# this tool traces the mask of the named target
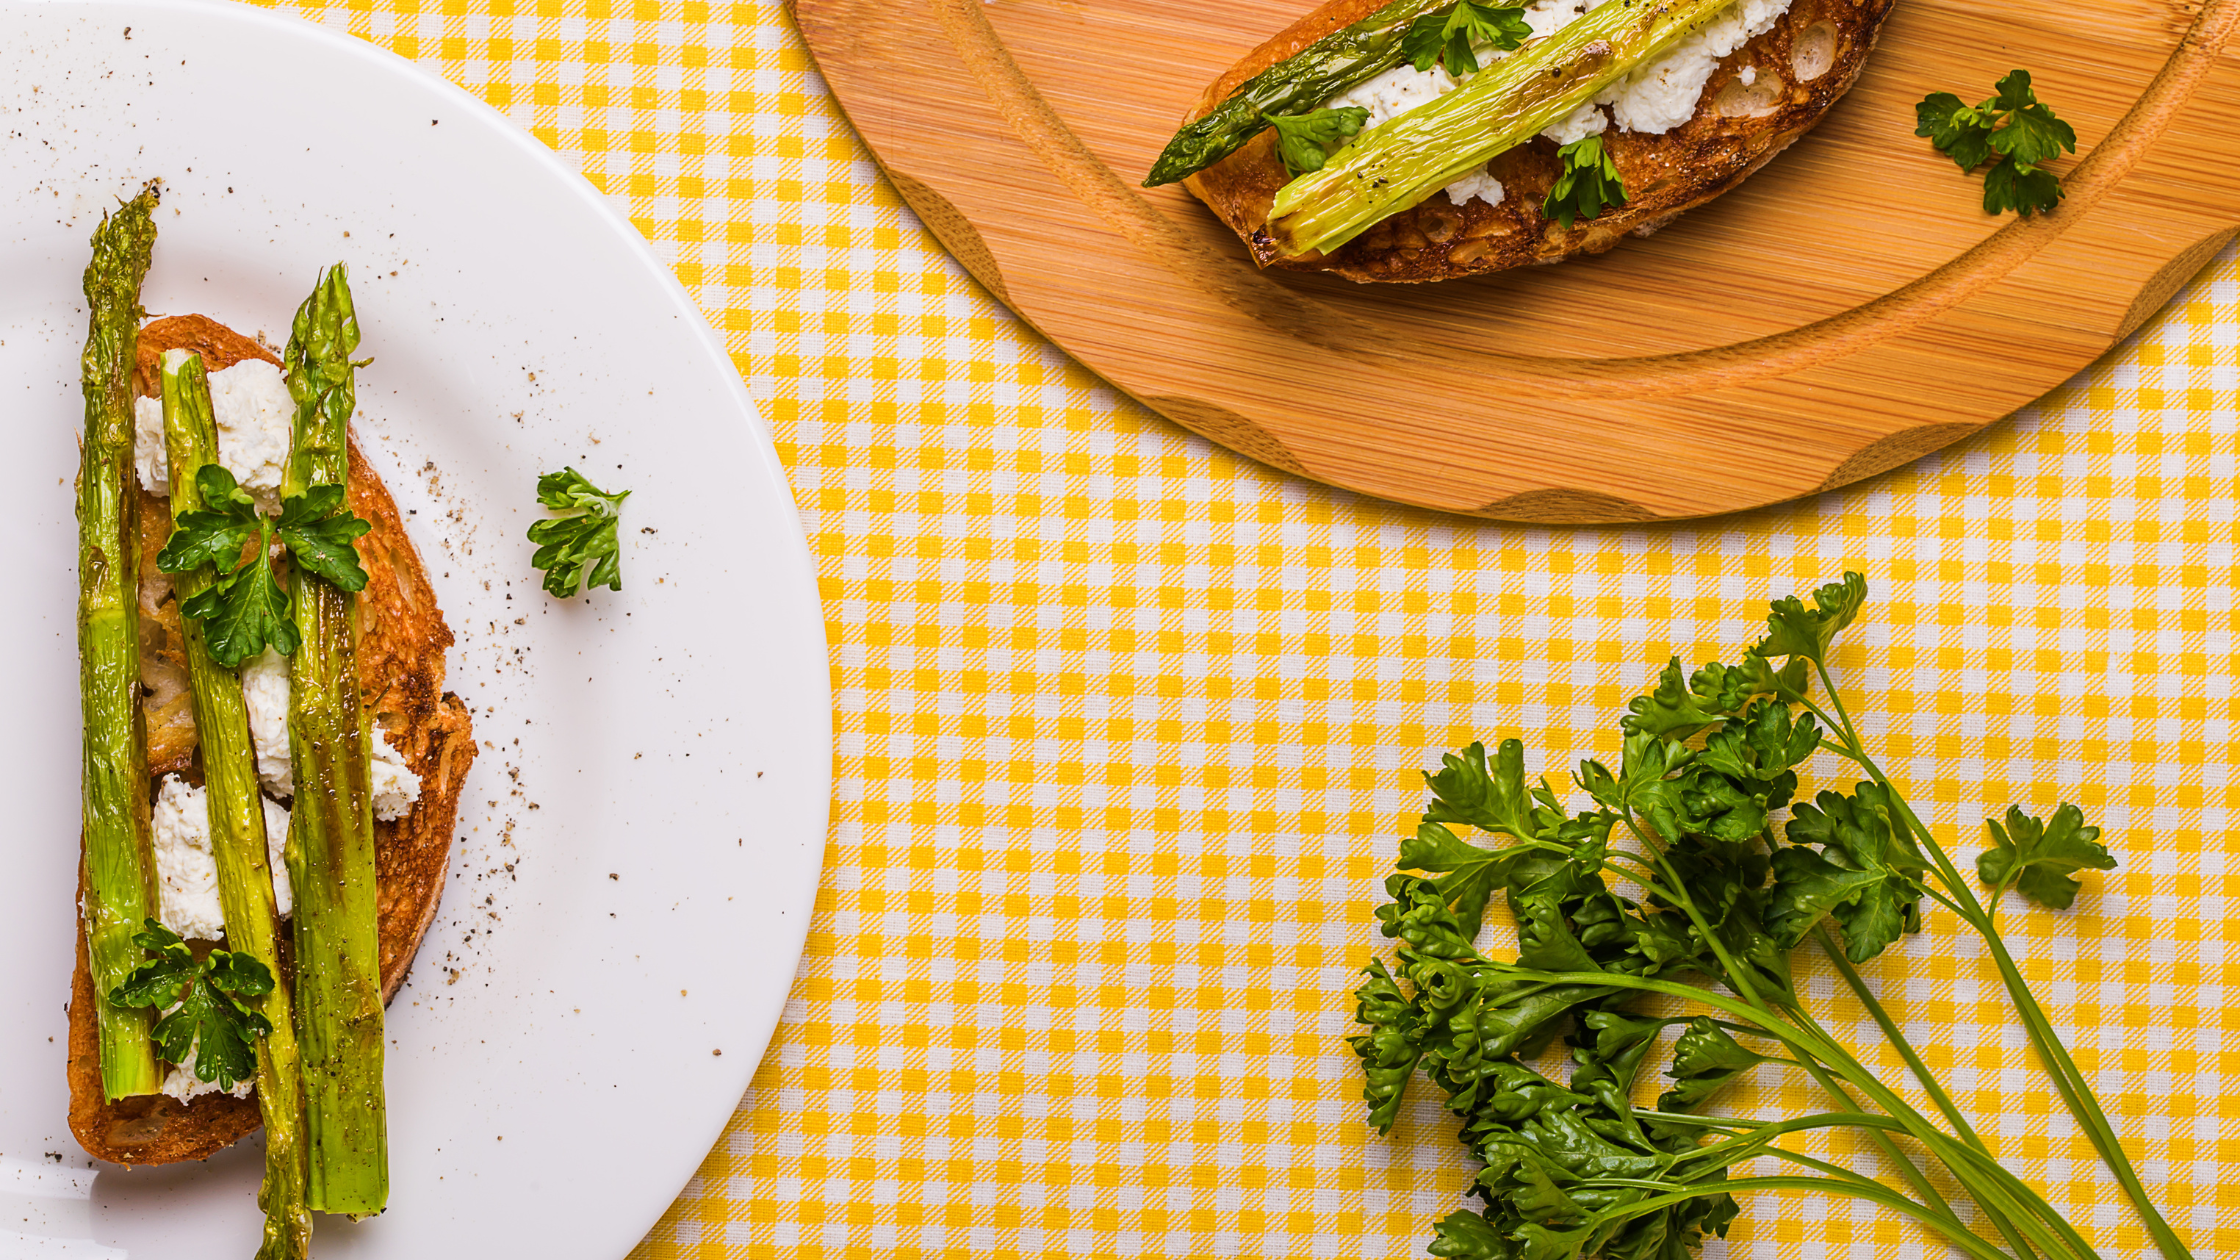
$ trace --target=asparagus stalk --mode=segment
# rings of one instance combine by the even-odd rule
[[[1175,182],[1217,163],[1267,126],[1266,115],[1296,113],[1317,108],[1328,99],[1400,63],[1404,33],[1411,19],[1452,4],[1454,0],[1393,0],[1358,22],[1322,37],[1292,56],[1245,81],[1212,110],[1182,127],[1167,145],[1143,183],[1146,188]]]
[[[257,1089],[266,1137],[266,1167],[259,1202],[267,1216],[257,1260],[300,1260],[307,1255],[312,1222],[306,1203],[306,1162],[302,1139],[301,1065],[291,1015],[291,984],[277,953],[278,922],[262,800],[246,708],[238,675],[212,659],[198,618],[181,618],[193,706],[208,797],[212,840],[229,948],[264,965],[274,977],[274,988],[260,1002],[272,1030],[257,1041]],[[199,354],[174,348],[163,355],[161,379],[174,522],[206,506],[195,474],[216,460],[217,437],[205,365]],[[174,575],[182,604],[209,586],[214,576],[208,564]]]
[[[84,733],[82,799],[86,870],[83,912],[104,1091],[109,1100],[159,1092],[161,1077],[150,1040],[150,1010],[114,1006],[109,996],[145,957],[133,938],[159,906],[151,844],[144,720],[139,708],[138,539],[131,376],[136,362],[140,291],[157,233],[151,215],[160,194],[153,183],[97,226],[83,283],[91,318],[82,360],[85,431],[78,495],[80,594],[78,624]]]
[[[1271,206],[1268,228],[1280,251],[1290,255],[1337,249],[1379,221],[1416,204],[1499,153],[1518,146],[1594,97],[1601,89],[1702,26],[1734,0],[1669,0],[1642,5],[1630,0],[1606,0],[1600,6],[1548,38],[1534,41],[1485,69],[1459,89],[1365,133],[1333,156],[1327,166],[1284,185]]]
[[[292,614],[302,642],[290,660],[290,734],[297,792],[285,854],[293,885],[298,1028],[303,1057],[311,1207],[362,1216],[383,1210],[388,1190],[383,1069],[383,1020],[368,750],[371,734],[357,671],[355,597],[299,567],[291,575]],[[354,407],[352,351],[360,338],[345,273],[339,264],[325,272],[296,315],[286,357],[287,383],[297,406],[293,448],[281,489],[288,498],[320,485],[347,486],[347,430]]]

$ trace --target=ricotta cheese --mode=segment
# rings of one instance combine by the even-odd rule
[[[290,820],[290,812],[288,808],[267,797],[261,798],[265,820],[269,867],[274,891],[276,916],[284,919],[292,914],[292,887],[284,859],[285,846]]]
[[[287,660],[269,649],[243,664],[240,673],[261,783],[275,796],[292,797],[294,789],[287,719],[290,694]],[[400,753],[389,744],[386,727],[376,719],[373,725],[369,772],[375,818],[390,822],[410,811],[422,788]],[[276,886],[283,876],[276,865]]]
[[[267,514],[278,512],[279,486],[291,444],[294,405],[278,366],[259,360],[246,360],[208,376],[218,437],[219,461]],[[169,496],[169,467],[160,400],[146,397],[135,399],[135,461],[143,488],[156,495]]]
[[[420,794],[421,785],[400,754],[388,741],[385,729],[377,720],[373,725],[370,772],[370,782],[374,815],[379,820],[390,821],[401,817],[410,810]]]
[[[206,789],[190,785],[175,775],[164,778],[150,817],[159,881],[159,921],[182,937],[192,940],[223,941],[224,917],[218,888]],[[268,798],[260,798],[264,812],[269,865],[272,873],[277,915],[284,917],[292,913],[292,892],[283,860],[290,811]]]
[[[259,777],[266,790],[279,797],[293,797],[292,762],[287,720],[290,693],[287,659],[268,647],[263,653],[243,663],[239,671]]]
[[[224,917],[218,894],[216,866],[212,852],[206,792],[175,775],[163,779],[151,815],[151,832],[159,882],[159,922],[185,939],[215,941],[224,938]]]
[[[1789,0],[1738,0],[1731,6],[1655,60],[1638,68],[1603,90],[1596,99],[1609,105],[1615,123],[1628,130],[1659,135],[1693,118],[1704,87],[1719,61],[1770,29],[1790,8]]]

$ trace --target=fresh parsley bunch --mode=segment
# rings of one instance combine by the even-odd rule
[[[599,489],[573,467],[540,476],[537,489],[540,504],[560,515],[531,524],[527,538],[540,545],[531,560],[534,567],[545,571],[544,589],[555,596],[567,598],[585,587],[605,586],[620,591],[618,522],[620,506],[630,491],[609,494]]]
[[[1856,969],[1918,929],[1931,902],[1983,936],[2024,1027],[2061,1094],[2171,1260],[2189,1253],[2158,1212],[1995,929],[1996,904],[2010,888],[2041,904],[2066,907],[2079,891],[2073,872],[2115,865],[2072,805],[2043,822],[2011,806],[1978,864],[1983,900],[1871,756],[1832,686],[1827,661],[1834,638],[1860,615],[1866,583],[1850,573],[1840,582],[1772,604],[1767,635],[1730,664],[1713,662],[1687,672],[1676,658],[1620,718],[1619,764],[1585,761],[1575,777],[1587,800],[1568,803],[1545,778],[1528,782],[1519,741],[1463,749],[1427,778],[1433,798],[1415,835],[1404,840],[1376,917],[1396,956],[1370,963],[1355,997],[1369,1122],[1388,1132],[1419,1074],[1442,1092],[1464,1145],[1484,1165],[1471,1190],[1484,1206],[1439,1221],[1431,1254],[1468,1260],[1679,1260],[1736,1219],[1738,1191],[1810,1189],[1876,1203],[1920,1223],[1975,1260],[2092,1260],[2092,1247],[2034,1191],[2003,1169]],[[1820,949],[1914,1073],[1935,1114],[1916,1109],[1828,1030],[1791,977],[1791,956],[1809,941]],[[1803,1072],[1828,1095],[1827,1110],[1798,1117],[1728,1117],[1703,1113],[1725,1088],[1767,1065]],[[1858,1130],[1880,1149],[1903,1188],[1782,1144],[1789,1134],[1831,1127]],[[1851,788],[1800,800],[1799,770],[1818,752],[1848,761],[1865,776]],[[1519,941],[1513,957],[1483,952],[1476,941],[1487,902],[1501,893]],[[1651,1107],[1635,1101],[1652,1061],[1669,1083]],[[1652,994],[1696,1009],[1664,1018],[1640,1009]],[[1569,1051],[1567,1073],[1534,1065],[1558,1041]],[[1956,1185],[1975,1201],[1972,1217],[1957,1213],[1941,1187]],[[1767,1159],[1789,1168],[1739,1176],[1739,1165]],[[1493,836],[1491,848],[1463,839],[1457,827]]]
[[[2075,153],[2077,141],[2073,128],[2037,99],[2028,72],[2017,68],[1998,81],[1996,96],[1971,107],[1949,92],[1933,93],[1917,104],[1917,135],[1926,137],[1965,173],[1985,166],[1983,205],[1987,214],[2011,210],[2024,217],[2054,210],[2064,196],[2059,177],[2042,167],[2065,151]]]
[[[271,552],[276,537],[299,569],[314,573],[346,591],[360,591],[369,581],[352,544],[371,527],[347,508],[342,486],[317,486],[284,501],[278,519],[263,517],[229,471],[215,462],[196,469],[195,481],[205,507],[181,515],[156,561],[160,571],[177,574],[210,564],[218,576],[208,587],[182,604],[180,613],[201,623],[211,657],[229,670],[269,645],[282,655],[293,655],[301,637],[288,612],[288,597],[277,578]]]
[[[152,1007],[164,1012],[151,1031],[166,1061],[184,1065],[192,1055],[195,1076],[226,1091],[256,1075],[254,1040],[272,1032],[272,1024],[252,1002],[272,992],[275,981],[269,969],[248,955],[215,949],[199,961],[181,937],[150,917],[133,941],[156,956],[136,968],[110,995],[111,1004],[127,1008]]]
[[[1427,71],[1440,62],[1455,79],[1477,73],[1482,68],[1475,50],[1480,44],[1510,52],[1532,37],[1532,28],[1523,18],[1524,8],[1474,4],[1471,0],[1459,0],[1451,7],[1421,14],[1410,22],[1402,37],[1401,57],[1419,72]]]
[[[1561,146],[1557,153],[1562,162],[1561,172],[1544,200],[1542,211],[1543,217],[1557,220],[1568,231],[1576,219],[1595,219],[1606,209],[1626,205],[1627,195],[1622,178],[1605,145],[1603,134],[1594,134]]]

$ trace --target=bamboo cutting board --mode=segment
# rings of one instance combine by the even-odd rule
[[[1550,522],[1637,521],[1724,513],[1830,489],[1919,458],[2038,398],[2139,326],[2240,227],[2240,54],[2227,48],[2240,0],[2112,0],[2083,9],[2053,0],[1900,0],[1859,82],[1816,129],[1735,191],[1603,256],[1441,285],[1360,286],[1327,277],[1256,270],[1238,241],[1179,187],[1141,190],[1141,177],[1204,84],[1312,5],[1294,0],[794,0],[795,17],[829,85],[902,195],[966,268],[1036,328],[1118,387],[1179,424],[1276,468],[1370,495],[1485,518]],[[2057,213],[2028,220],[1981,213],[1980,186],[1913,134],[1913,104],[1932,90],[1980,100],[2011,67],[2032,70],[2040,95],[2078,130],[2079,158],[2060,165],[2069,197]]]

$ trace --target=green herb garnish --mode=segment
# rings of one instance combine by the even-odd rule
[[[532,559],[533,566],[545,572],[544,589],[557,597],[571,597],[580,589],[602,585],[620,591],[618,520],[620,505],[631,492],[607,493],[594,486],[578,471],[569,467],[560,472],[540,475],[537,491],[540,504],[561,515],[531,524],[527,538],[540,545]]]
[[[1603,134],[1592,134],[1560,147],[1558,153],[1563,164],[1561,172],[1545,198],[1542,209],[1543,217],[1556,220],[1566,229],[1572,228],[1575,219],[1596,219],[1605,209],[1623,206],[1628,199],[1622,178],[1604,143]]]
[[[1965,173],[1986,165],[1983,202],[1985,213],[1995,214],[2011,210],[2024,217],[2055,209],[2065,194],[2058,176],[2042,168],[2064,151],[2076,152],[2076,135],[2073,128],[2036,99],[2029,72],[2017,68],[1997,82],[1997,95],[1970,108],[1948,91],[1931,94],[1917,104],[1917,135],[1927,138]]]
[[[300,640],[272,562],[272,543],[276,536],[299,567],[351,592],[364,588],[368,579],[351,543],[370,529],[369,523],[349,512],[341,486],[317,486],[284,501],[277,521],[259,515],[253,502],[223,465],[205,464],[196,471],[195,482],[203,497],[204,509],[182,514],[156,562],[161,571],[175,574],[211,564],[218,575],[207,589],[183,602],[180,612],[201,622],[212,659],[229,669],[270,646],[282,655],[293,655]]]
[[[2021,976],[1994,923],[2009,889],[2041,905],[2066,908],[2080,891],[2075,872],[2115,866],[2078,809],[2064,804],[2045,822],[2011,807],[1977,863],[1984,899],[1874,759],[1832,682],[1830,648],[1863,607],[1866,583],[1854,573],[1801,599],[1775,602],[1763,637],[1738,660],[1685,671],[1675,659],[1621,717],[1618,764],[1583,761],[1574,778],[1587,800],[1569,803],[1546,779],[1528,783],[1522,744],[1470,745],[1426,777],[1433,797],[1416,834],[1404,840],[1375,918],[1397,954],[1370,962],[1355,996],[1369,1122],[1388,1132],[1419,1072],[1444,1094],[1465,1145],[1484,1165],[1473,1186],[1486,1205],[1439,1221],[1431,1253],[1477,1260],[1680,1260],[1737,1218],[1739,1192],[1807,1190],[1872,1202],[1912,1220],[1974,1260],[2082,1260],[2097,1253],[2034,1189],[2004,1169],[1857,969],[1917,929],[1930,902],[1982,937],[2039,1063],[2169,1260],[2190,1254],[2152,1202],[2084,1078]],[[1811,939],[1914,1076],[1921,1109],[1865,1065],[1875,1057],[1843,1044],[1791,976],[1791,955]],[[1826,1110],[1797,1116],[1709,1116],[1701,1108],[1767,1063],[1800,1070],[1827,1093]],[[1783,1139],[1820,1129],[1850,1129],[1872,1144],[1880,1166],[1846,1168],[1822,1143],[1801,1151]],[[1798,803],[1799,774],[1813,756],[1831,756],[1865,777],[1854,786]],[[1489,897],[1503,891],[1517,930],[1513,957],[1475,941]],[[1652,1108],[1635,1105],[1636,1084],[1674,1024],[1667,1089]],[[1560,1038],[1570,1053],[1567,1077],[1537,1058]],[[1745,1177],[1738,1167],[1754,1160],[1788,1166]],[[1944,1197],[1955,1186],[1973,1202],[1965,1216]],[[1464,840],[1454,826],[1491,834],[1491,847]]]
[[[1409,23],[1402,38],[1401,58],[1422,73],[1441,61],[1450,75],[1459,78],[1481,70],[1474,47],[1485,44],[1502,51],[1513,51],[1534,35],[1531,26],[1523,19],[1524,7],[1481,6],[1468,0],[1460,0],[1450,9],[1421,14]]]
[[[192,1054],[195,1076],[226,1091],[255,1076],[254,1040],[273,1031],[267,1017],[243,1000],[261,998],[273,990],[274,976],[262,963],[246,955],[215,948],[199,961],[181,937],[150,917],[133,941],[156,956],[136,968],[108,997],[112,1004],[125,1007],[174,1008],[155,1023],[152,1034],[165,1060],[182,1065]]]
[[[1326,164],[1329,151],[1358,133],[1365,124],[1369,110],[1358,107],[1334,107],[1294,116],[1272,115],[1266,120],[1277,133],[1279,155],[1292,176],[1320,169]]]

